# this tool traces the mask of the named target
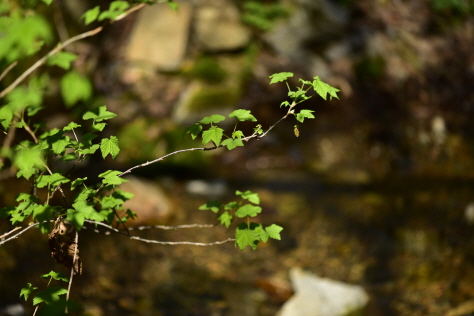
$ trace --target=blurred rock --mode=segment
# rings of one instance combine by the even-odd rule
[[[474,202],[470,202],[466,207],[464,211],[464,214],[465,218],[469,224],[473,224],[474,222]]]
[[[185,56],[187,47],[193,8],[191,4],[187,2],[179,2],[179,9],[176,13],[167,6],[162,5],[148,6],[140,12],[140,15],[132,31],[128,45],[126,49],[125,58],[129,64],[141,66],[145,68],[151,66],[164,71],[178,71]]]
[[[25,311],[23,306],[20,304],[11,304],[13,305],[8,305],[0,309],[0,315],[11,316],[21,316],[25,315]]]
[[[266,35],[267,42],[274,48],[276,52],[295,61],[301,61],[308,56],[308,47],[313,43],[319,43],[336,38],[343,33],[343,30],[348,20],[348,14],[345,9],[328,0],[297,0],[293,1],[286,1],[288,6],[293,8],[291,17],[278,24],[274,29]]]
[[[240,14],[237,8],[232,1],[224,0],[215,0],[204,2],[197,11],[195,26],[196,38],[199,45],[204,51],[215,52],[233,51],[241,49],[245,47],[249,44],[251,37],[250,31],[244,26],[240,20]]]
[[[292,268],[290,272],[290,278],[296,294],[286,302],[277,314],[279,316],[343,316],[361,309],[367,304],[369,297],[365,290],[360,286],[352,285],[324,278],[321,278],[311,273],[302,271],[300,268]]]
[[[202,180],[193,180],[186,183],[185,188],[187,192],[193,194],[207,197],[211,198],[215,198],[220,197],[227,193],[229,189],[227,184],[223,181],[215,181],[211,182]]]
[[[138,215],[138,219],[132,224],[143,224],[164,223],[172,216],[172,206],[170,201],[166,194],[156,182],[151,181],[131,176],[126,178],[129,182],[125,183],[120,186],[120,189],[127,192],[133,193],[134,197],[130,200],[124,203],[124,209],[130,209]]]

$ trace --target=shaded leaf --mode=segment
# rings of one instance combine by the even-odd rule
[[[74,54],[69,52],[61,51],[56,54],[52,56],[48,57],[47,64],[51,66],[57,66],[66,70],[69,70],[71,63],[77,59],[77,55]]]
[[[217,200],[212,200],[214,201],[210,201],[206,202],[206,204],[200,206],[199,209],[200,210],[210,210],[215,213],[217,213],[222,205],[222,203],[221,202]]]
[[[91,97],[92,93],[92,86],[89,80],[85,77],[81,75],[75,70],[69,72],[61,79],[60,83],[61,93],[66,106],[70,107],[79,101],[86,101]]]

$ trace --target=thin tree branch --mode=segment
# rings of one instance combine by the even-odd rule
[[[136,240],[148,243],[152,243],[164,245],[183,245],[206,246],[210,246],[227,243],[231,241],[235,241],[235,239],[229,238],[225,240],[206,243],[203,243],[186,241],[170,242],[146,239],[136,236],[131,236],[130,239]],[[86,222],[102,226],[113,231],[123,235],[127,236],[127,234],[109,225],[104,223],[86,219],[85,222]],[[190,225],[168,226],[171,228],[161,228],[165,226],[156,225],[158,226],[155,228],[170,229],[186,228],[197,227],[205,227],[204,225],[196,224],[192,224]]]
[[[28,76],[47,61],[48,58],[62,50],[63,48],[74,42],[94,35],[102,31],[103,27],[101,26],[97,28],[80,34],[69,39],[63,43],[59,43],[58,45],[29,68],[12,83],[6,88],[0,92],[0,98],[2,98],[12,90],[19,84]]]
[[[219,147],[212,147],[208,148],[190,148],[176,151],[151,161],[146,161],[148,162],[133,167],[125,171],[117,176],[121,177],[126,174],[131,172],[133,170],[138,168],[147,166],[165,159],[166,158],[173,155],[184,152],[200,150],[205,151],[214,150],[212,149],[216,149]]]
[[[233,241],[235,241],[235,239],[231,238],[229,238],[225,240],[206,243],[192,242],[185,241],[171,242],[158,241],[156,240],[145,239],[138,237],[134,236],[130,238],[132,239],[148,243],[152,243],[164,245],[184,245],[205,246],[210,246],[222,244]]]
[[[158,225],[148,226],[130,227],[129,230],[139,230],[141,231],[147,229],[154,229],[173,230],[185,228],[211,228],[215,226],[215,224],[186,224],[184,225],[170,226]]]
[[[66,295],[66,299],[67,303],[69,301],[69,297],[72,284],[73,276],[74,276],[75,266],[76,257],[78,245],[78,233],[76,229],[75,236],[75,246],[74,253],[71,270],[70,279],[68,285],[67,293]],[[65,314],[66,313],[67,315],[68,311],[67,305],[66,304]]]
[[[4,240],[0,241],[0,245],[1,245],[13,239],[19,238],[17,237],[22,234],[31,228],[36,226],[40,224],[41,223],[37,222],[35,223],[30,223],[29,226],[28,226],[24,228],[18,233],[12,236],[11,237]],[[7,234],[9,234],[8,232]]]
[[[10,235],[14,232],[22,228],[23,227],[19,226],[6,233],[0,236],[0,239],[2,239],[8,236],[9,235]]]
[[[7,67],[0,75],[0,82],[6,75],[6,74],[18,64],[18,61],[15,61]]]
[[[47,61],[48,58],[53,55],[60,51],[67,46],[79,40],[95,35],[103,30],[102,26],[98,27],[98,28],[82,33],[71,38],[59,44],[52,50],[40,59],[34,64],[29,68],[12,83],[6,88],[0,92],[0,99],[2,98],[12,90],[19,84],[28,76]],[[115,22],[124,18],[130,14],[144,7],[145,6],[144,2],[138,5],[131,8],[114,19]],[[10,68],[11,64],[7,69]]]

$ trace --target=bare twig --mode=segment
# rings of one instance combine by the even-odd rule
[[[231,241],[235,241],[235,239],[229,238],[225,240],[206,243],[203,243],[186,241],[170,242],[146,239],[136,236],[131,236],[130,239],[136,240],[148,243],[152,243],[164,245],[184,245],[205,246],[209,246],[221,244],[226,243]],[[117,233],[127,236],[125,232],[119,230],[109,225],[104,223],[86,219],[85,222],[86,222],[102,226]],[[191,224],[189,225],[169,226],[169,228],[163,228],[164,226],[157,225],[156,228],[169,229],[187,228],[196,227],[206,227],[205,225],[195,224]]]
[[[7,67],[0,75],[0,82],[6,75],[6,74],[18,64],[18,61],[15,61]]]
[[[185,241],[171,242],[158,241],[156,240],[145,239],[138,237],[134,236],[130,238],[132,239],[148,243],[152,243],[164,245],[184,245],[205,246],[210,246],[222,244],[233,241],[235,241],[235,239],[229,238],[225,240],[206,243],[192,242]]]
[[[224,147],[222,144],[218,146],[211,147],[193,148],[185,149],[176,151],[151,161],[138,165],[134,166],[118,175],[120,177],[121,177],[129,173],[133,170],[138,168],[147,166],[154,163],[161,161],[170,156],[180,153],[184,152],[200,150],[205,151],[209,151]],[[242,139],[242,141],[248,141],[253,138],[261,139],[267,135],[267,133],[283,120],[287,118],[289,115],[294,113],[293,109],[296,105],[294,101],[290,106],[286,114],[275,123],[271,126],[262,134],[257,134],[261,129],[257,129],[253,134]],[[105,185],[103,185],[97,190],[99,190]]]
[[[40,224],[39,222],[36,223],[30,223],[29,226],[28,226],[24,228],[18,233],[12,236],[11,237],[4,240],[0,241],[0,245],[1,245],[13,239],[19,238],[17,237],[22,234],[31,228],[36,226]],[[7,234],[9,234],[8,232]]]
[[[147,4],[144,3],[142,3],[138,5],[131,8],[125,12],[121,14],[114,19],[114,21],[116,21],[120,20],[124,18],[135,11],[136,11],[142,8]]]
[[[22,228],[23,227],[19,226],[6,233],[0,236],[0,239],[2,239],[8,236],[9,235],[10,235],[14,232]]]
[[[130,230],[137,230],[154,229],[173,230],[185,228],[211,228],[215,226],[215,224],[184,224],[186,225],[168,226],[160,225],[146,226],[132,227],[128,229]]]
[[[74,253],[71,270],[70,279],[68,285],[68,287],[66,297],[66,301],[69,301],[69,297],[72,284],[73,276],[74,276],[75,266],[76,257],[78,245],[78,233],[76,229],[75,236],[75,246]],[[66,305],[65,313],[67,314],[68,313],[68,309]]]

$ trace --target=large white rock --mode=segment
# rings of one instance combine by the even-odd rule
[[[178,71],[184,59],[186,52],[189,38],[190,26],[192,18],[193,6],[189,2],[179,1],[179,8],[176,12],[172,10],[166,5],[153,5],[142,9],[132,31],[125,54],[125,58],[128,63],[133,65],[150,66],[165,71]]]
[[[295,293],[283,306],[277,314],[279,316],[343,316],[353,311],[360,309],[367,304],[369,297],[365,290],[360,286],[347,284],[329,279],[325,278],[321,278],[311,273],[303,271],[298,268],[292,268],[290,272],[290,277]]]

